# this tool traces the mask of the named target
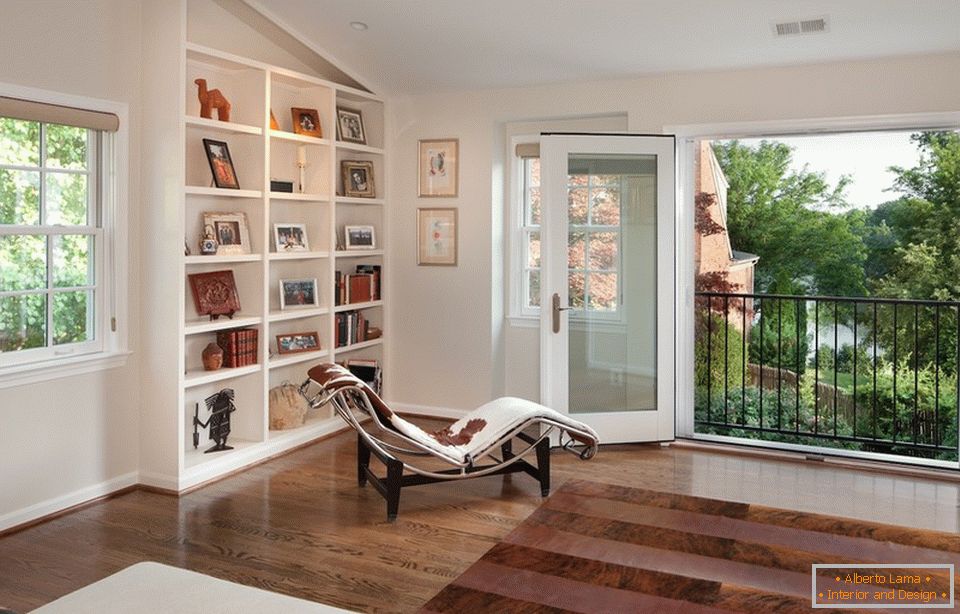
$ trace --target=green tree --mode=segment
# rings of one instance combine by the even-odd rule
[[[827,182],[823,174],[804,169],[799,172],[792,170],[792,150],[788,145],[774,141],[762,141],[755,148],[735,140],[713,142],[713,149],[730,185],[727,194],[728,228],[732,244],[738,249],[760,255],[756,276],[756,291],[801,294],[831,294],[862,297],[866,292],[864,268],[867,253],[860,229],[866,219],[862,213],[850,210],[843,193],[850,179],[843,176],[834,186]]]

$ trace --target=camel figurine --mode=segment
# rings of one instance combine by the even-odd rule
[[[231,104],[223,95],[219,89],[208,90],[206,80],[197,78],[194,83],[198,86],[198,97],[201,105],[200,114],[202,118],[212,119],[212,109],[217,109],[219,121],[230,122],[230,116]]]

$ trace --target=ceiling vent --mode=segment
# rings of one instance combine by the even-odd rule
[[[774,33],[777,37],[804,34],[812,34],[826,32],[828,29],[828,22],[826,16],[799,20],[795,20],[779,22],[773,24]]]

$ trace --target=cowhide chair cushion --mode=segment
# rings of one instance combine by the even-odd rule
[[[439,457],[459,465],[472,462],[476,456],[496,443],[519,426],[531,420],[544,419],[589,434],[585,437],[571,433],[581,444],[592,445],[599,441],[597,434],[588,426],[554,410],[530,401],[513,397],[502,397],[482,405],[444,429],[428,432],[394,413],[368,386],[341,366],[329,362],[310,369],[308,376],[330,392],[346,386],[358,386],[365,392],[381,422],[429,450]]]

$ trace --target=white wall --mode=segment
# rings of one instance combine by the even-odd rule
[[[960,110],[960,53],[869,61],[646,77],[636,79],[498,90],[451,92],[396,97],[391,100],[391,176],[390,229],[391,270],[387,281],[392,306],[386,331],[391,340],[387,374],[391,400],[410,406],[469,409],[505,392],[537,399],[539,362],[536,330],[505,328],[503,281],[505,122],[626,113],[630,131],[659,133],[666,125],[700,123],[853,116]],[[455,268],[418,267],[414,258],[416,207],[455,206],[459,208],[460,265]],[[419,199],[416,195],[416,150],[418,138],[456,137],[460,139],[460,197],[456,199]]]
[[[129,234],[130,276],[128,300],[130,345],[135,352],[124,368],[0,390],[0,529],[24,518],[17,510],[53,511],[43,506],[48,501],[54,508],[99,494],[98,486],[109,481],[108,489],[134,481],[138,460],[139,363],[136,352],[139,342],[137,276],[140,258],[136,245],[136,231]],[[140,3],[132,0],[4,0],[0,30],[0,82],[128,103],[130,108],[129,197],[127,207],[131,229],[139,228],[139,181]]]

